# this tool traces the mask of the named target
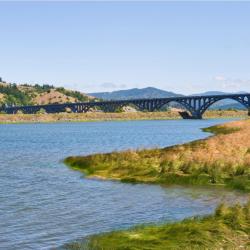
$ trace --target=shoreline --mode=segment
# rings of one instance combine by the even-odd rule
[[[91,235],[86,237],[82,240],[64,245],[63,249],[74,250],[109,250],[132,249],[169,250],[212,249],[210,250],[227,249],[249,249],[250,245],[250,238],[249,234],[250,230],[250,201],[244,205],[235,205],[232,207],[228,207],[222,204],[217,207],[213,215],[201,216],[188,218],[181,221],[156,224],[149,224],[135,226],[129,229],[118,230],[114,231]]]
[[[182,119],[177,111],[168,111],[164,112],[140,112],[106,113],[66,113],[44,114],[0,114],[0,124],[4,124],[41,123],[51,123],[74,122],[92,122],[115,121],[122,121],[145,120],[169,120]],[[210,119],[223,118],[227,119],[238,118],[247,118],[248,112],[243,110],[233,111],[214,111],[210,110],[212,111],[207,111],[204,115],[204,119]]]
[[[242,190],[247,193],[250,193],[250,142],[248,143],[247,138],[250,138],[250,120],[241,120],[214,126],[202,130],[205,132],[209,132],[214,134],[206,138],[183,144],[160,149],[135,150],[75,157],[69,157],[65,159],[64,163],[73,169],[82,172],[88,178],[98,178],[112,180],[114,173],[118,174],[115,180],[133,183],[177,184],[183,186],[187,185],[206,187],[207,185],[212,188],[227,187],[237,190]],[[117,249],[148,249],[156,250],[164,249],[248,249],[250,246],[250,199],[247,204],[228,207],[222,204],[217,207],[214,214],[206,216],[199,216],[185,219],[179,222],[157,224],[143,225],[136,226],[129,229],[91,235],[81,241],[71,243],[66,245],[66,249],[102,250]],[[139,172],[139,177],[135,174],[131,177],[132,173],[126,170],[128,167],[131,171],[132,165],[143,164],[145,170],[152,164],[156,164],[156,162],[144,160],[144,162],[140,159],[161,158],[161,151],[168,152],[165,156],[165,165],[172,168],[181,166],[180,159],[171,157],[188,152],[189,157],[198,152],[200,147],[205,149],[207,153],[207,157],[211,157],[211,150],[221,153],[229,145],[231,151],[228,155],[235,151],[239,155],[242,150],[246,151],[240,155],[241,159],[241,165],[234,165],[235,169],[229,163],[227,156],[223,155],[224,162],[220,162],[221,164],[214,165],[213,161],[210,162],[213,171],[209,172],[209,165],[207,165],[207,171],[206,175],[200,172],[201,178],[193,179],[189,182],[183,180],[183,174],[177,173],[173,176],[171,172],[165,175],[172,178],[156,179],[148,176],[148,172],[144,172],[139,168],[133,169]],[[200,161],[192,161],[185,165],[184,179],[188,172],[188,168],[194,164],[195,168],[189,168],[189,176],[195,171],[201,171]],[[166,167],[158,170],[158,175],[162,174],[162,170],[166,171]],[[216,143],[225,144],[224,147],[216,147]],[[228,180],[230,175],[235,182]],[[242,133],[245,137],[245,141],[242,141]],[[226,168],[231,168],[229,174]],[[236,151],[234,146],[238,144]],[[140,158],[136,158],[136,154],[140,156]],[[231,159],[233,163],[236,159]],[[222,173],[216,172],[218,169]],[[179,161],[177,165],[173,164]],[[239,161],[238,157],[235,162]],[[127,179],[123,177],[127,175]]]
[[[86,178],[93,178],[114,180],[131,183],[144,183],[188,185],[211,186],[216,187],[220,186],[250,192],[250,171],[248,165],[250,161],[250,143],[245,138],[250,135],[250,120],[242,120],[227,123],[203,129],[204,133],[205,131],[214,134],[204,139],[197,140],[183,144],[162,148],[138,150],[131,150],[101,154],[96,154],[84,156],[72,156],[64,159],[64,163],[74,170],[82,172]],[[231,144],[233,142],[237,148],[239,146],[240,155]]]

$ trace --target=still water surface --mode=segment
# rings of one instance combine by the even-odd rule
[[[83,179],[80,173],[70,170],[59,161],[70,155],[87,154],[132,148],[162,147],[181,143],[208,136],[208,134],[202,132],[200,128],[224,122],[223,120],[208,120],[198,121],[180,120],[176,121],[144,121],[73,123],[0,125],[0,249],[51,249],[90,234],[133,226],[134,224],[179,220],[192,215],[211,213],[216,205],[222,201],[235,201],[243,199],[244,195],[235,192],[177,187],[163,187],[155,185],[127,184],[117,182]]]

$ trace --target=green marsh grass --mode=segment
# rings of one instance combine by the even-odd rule
[[[146,225],[138,226],[128,230],[124,230],[100,234],[91,236],[79,242],[73,243],[66,246],[67,249],[76,250],[76,249],[93,250],[162,250],[195,249],[199,250],[216,249],[250,249],[250,203],[243,205],[236,205],[232,207],[227,207],[223,205],[218,206],[214,214],[209,216],[189,218],[179,222],[162,224],[160,225]]]

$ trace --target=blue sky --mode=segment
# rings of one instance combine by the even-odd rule
[[[0,50],[0,75],[4,80],[19,83],[26,83],[52,84],[56,86],[63,86],[87,92],[102,91],[151,86],[186,94],[203,92],[209,90],[216,90],[236,92],[241,90],[250,91],[250,2],[148,2],[28,2],[0,2],[0,33],[1,37]]]

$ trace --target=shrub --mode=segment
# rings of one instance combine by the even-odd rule
[[[42,108],[36,112],[38,113],[36,114],[46,114],[46,110]]]
[[[72,112],[71,108],[67,107],[65,108],[65,112],[69,113],[73,113]]]
[[[16,114],[23,114],[23,111],[19,110],[18,110]]]

